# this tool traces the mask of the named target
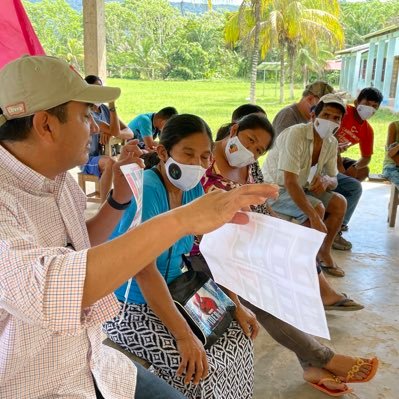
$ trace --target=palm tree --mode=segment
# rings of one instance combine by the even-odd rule
[[[327,60],[334,58],[334,54],[329,51],[325,49],[320,49],[317,54],[313,54],[312,50],[305,46],[299,49],[296,59],[297,60],[295,69],[297,73],[299,72],[302,76],[304,89],[309,83],[309,72],[316,73],[319,80],[323,78],[324,70]]]
[[[225,32],[225,40],[233,45],[241,39],[242,43],[247,47],[251,56],[251,67],[250,90],[250,103],[256,103],[256,88],[257,68],[259,61],[260,34],[262,18],[262,15],[267,6],[271,5],[272,0],[244,0],[236,13],[233,13],[226,25]]]
[[[285,57],[288,56],[288,60],[291,89],[291,95],[293,99],[294,68],[295,62],[299,49],[305,46],[311,48],[313,54],[317,54],[320,42],[328,41],[330,48],[342,47],[344,39],[343,30],[338,20],[339,10],[339,0],[246,0],[242,4],[238,12],[232,15],[226,26],[226,40],[232,44],[240,40],[243,45],[252,45],[253,53],[252,62],[258,62],[255,55],[260,49],[262,60],[271,48],[278,48],[280,63],[280,102],[284,102],[285,62]],[[251,90],[256,81],[251,74]]]

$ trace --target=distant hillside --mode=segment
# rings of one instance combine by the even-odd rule
[[[196,13],[203,13],[208,11],[207,1],[205,1],[201,4],[186,1],[169,1],[171,5],[179,9],[183,13],[187,12]],[[219,2],[220,4],[213,4],[213,10],[221,12],[228,11],[236,11],[239,6],[232,4],[228,4],[226,0],[226,3]],[[229,2],[232,3],[234,2]]]
[[[187,1],[177,1],[169,0],[170,4],[178,9],[183,13],[187,12],[198,13],[203,13],[208,10],[207,1],[203,1],[203,4],[199,4],[198,0],[193,2]],[[240,2],[236,0],[224,0],[227,2],[223,4],[223,0],[214,1],[213,10],[222,12],[227,11],[234,11],[238,9]],[[82,0],[66,0],[71,6],[71,7],[80,12],[82,9]],[[35,3],[42,1],[40,0],[26,0]],[[105,2],[118,1],[123,1],[121,0],[105,0]]]

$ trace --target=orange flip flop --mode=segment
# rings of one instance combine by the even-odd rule
[[[344,380],[345,383],[364,383],[370,381],[375,376],[378,369],[379,363],[379,359],[375,357],[371,359],[371,363],[369,363],[360,358],[356,358],[356,362],[351,368],[348,372],[346,377]],[[369,373],[366,378],[362,379],[358,379],[354,378],[355,374],[359,371],[361,366],[366,364],[371,365],[371,369]]]
[[[330,389],[322,384],[325,383],[323,382],[330,381],[340,383],[344,383],[337,377],[329,377],[327,378],[322,378],[318,383],[314,383],[308,382],[312,387],[328,395],[333,397],[337,397],[345,395],[350,393],[354,390],[353,389],[348,387],[347,386],[345,390],[336,390]]]

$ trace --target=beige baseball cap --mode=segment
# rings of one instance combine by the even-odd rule
[[[47,56],[24,56],[5,65],[0,71],[0,126],[8,120],[30,116],[36,112],[46,110],[70,101],[75,101],[87,103],[105,103],[113,101],[120,96],[120,88],[90,85],[65,61],[55,57]]]
[[[344,114],[346,112],[346,108],[345,104],[343,100],[339,95],[332,93],[328,94],[327,94],[321,97],[319,101],[324,103],[325,104],[329,104],[333,103],[339,105],[342,109]]]
[[[309,91],[311,93],[315,96],[320,98],[325,95],[334,92],[334,88],[327,83],[328,82],[320,81],[316,81],[306,86],[305,91],[305,92]]]

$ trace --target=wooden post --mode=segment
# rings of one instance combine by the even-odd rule
[[[104,0],[83,0],[83,13],[84,35],[84,56],[85,74],[87,75],[92,74],[101,77],[104,81],[106,77],[106,55],[105,32],[105,11]]]

